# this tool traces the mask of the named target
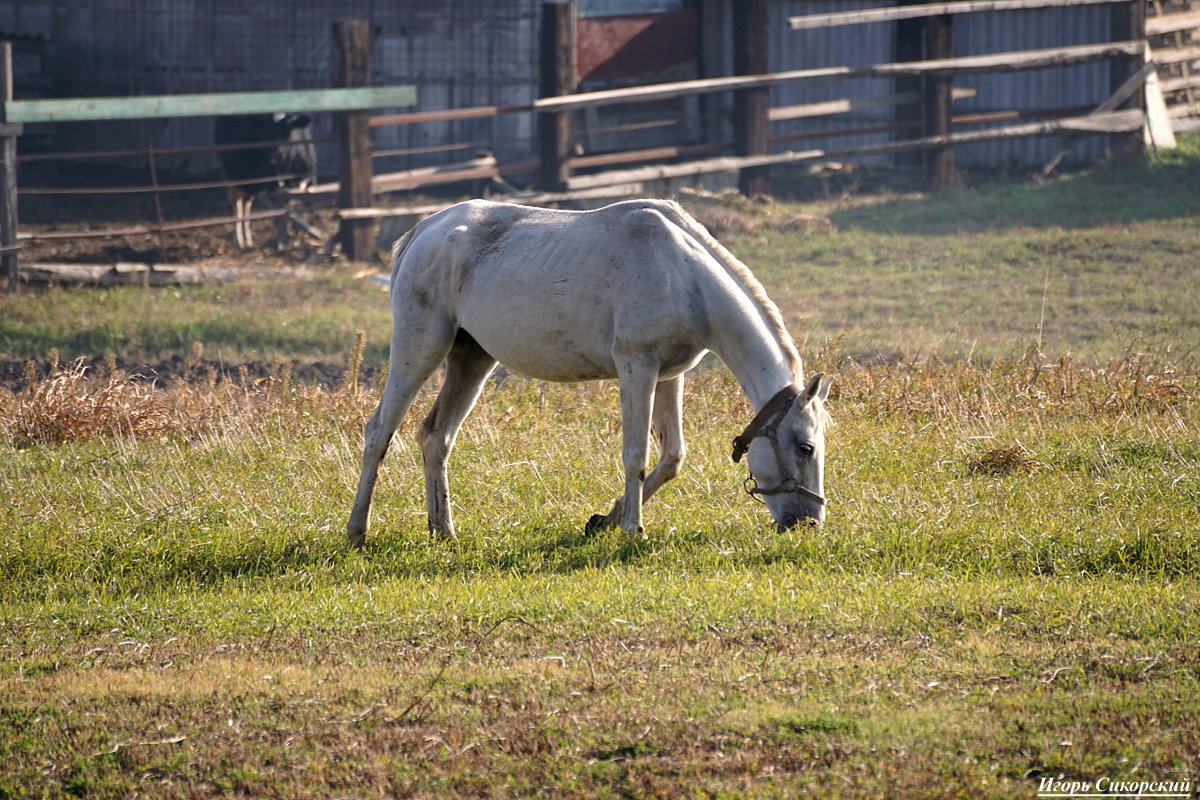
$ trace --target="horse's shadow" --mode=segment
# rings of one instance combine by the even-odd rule
[[[618,565],[632,565],[659,554],[669,546],[665,536],[629,536],[620,530],[580,531],[562,531],[552,538],[546,539],[534,535],[528,545],[507,550],[496,559],[495,566],[503,570],[518,572],[535,572],[545,574],[563,574]]]

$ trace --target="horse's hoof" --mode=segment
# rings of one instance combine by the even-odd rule
[[[593,534],[605,528],[607,519],[605,515],[599,514],[593,514],[585,525],[584,532],[587,536]]]

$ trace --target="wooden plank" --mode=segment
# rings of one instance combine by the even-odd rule
[[[167,231],[181,231],[235,224],[239,218],[232,216],[208,218],[183,222],[166,223],[162,225],[142,225],[123,228],[85,230],[81,231],[57,231],[19,234],[18,238],[25,241],[53,241],[79,239],[153,235]],[[286,215],[288,209],[276,209],[267,211],[253,212],[245,218],[251,220],[270,219]]]
[[[1147,17],[1145,21],[1145,31],[1147,36],[1156,36],[1200,27],[1200,10],[1181,13],[1169,13],[1153,17]]]
[[[812,81],[839,80],[858,76],[855,71],[847,67],[821,68],[789,71],[760,75],[753,75],[693,80],[582,93],[559,97],[540,98],[534,102],[535,110],[541,111],[570,109],[624,102],[641,102],[714,92],[760,87],[791,81],[807,80]]]
[[[925,136],[938,137],[948,135],[952,129],[952,74],[938,71],[924,73],[923,125]],[[951,19],[948,15],[939,15],[926,18],[924,22],[927,63],[951,60],[953,53]],[[957,182],[953,148],[949,146],[931,149],[926,158],[926,173],[931,186],[938,191],[950,188]]]
[[[1194,74],[1160,80],[1160,90],[1165,93],[1180,91],[1193,87],[1200,86],[1200,73],[1194,73]]]
[[[1148,44],[1144,28],[1146,1],[1142,0],[1131,1],[1109,7],[1110,35],[1115,39],[1142,41],[1142,47],[1136,52],[1112,58],[1109,63],[1110,90],[1115,94],[1132,83],[1133,90],[1128,99],[1114,106],[1114,110],[1122,107],[1145,109],[1144,79],[1138,77],[1147,61]],[[1140,127],[1128,135],[1112,137],[1107,145],[1113,162],[1134,166],[1141,158],[1144,148],[1142,131]]]
[[[502,106],[489,105],[464,108],[413,112],[373,116],[370,121],[371,127],[382,127],[386,126],[489,118],[504,114],[530,112],[534,110],[534,105]]]
[[[260,113],[340,111],[412,106],[416,103],[416,88],[411,85],[377,87],[246,92],[61,99],[17,100],[6,102],[7,121],[24,123],[139,119]]]
[[[1156,72],[1153,69],[1147,77],[1145,84],[1146,126],[1145,136],[1147,144],[1160,149],[1173,149],[1177,147],[1177,142],[1163,94],[1160,88]]]
[[[1200,48],[1194,47],[1175,47],[1171,48],[1154,48],[1152,52],[1153,61],[1157,64],[1164,65],[1196,61],[1200,60]]]
[[[591,175],[572,177],[569,182],[570,189],[584,189],[615,185],[619,183],[640,182],[699,175],[715,172],[740,170],[749,167],[761,166],[822,158],[826,152],[819,150],[812,150],[748,157],[723,157],[679,164],[651,166],[627,170],[613,171]]]
[[[576,34],[577,8],[574,3],[543,2],[541,20],[540,96],[557,97],[573,94],[576,86]],[[538,186],[544,191],[560,191],[565,189],[570,170],[568,162],[573,146],[572,120],[569,111],[559,110],[539,115],[537,120],[539,159]]]
[[[1070,65],[1125,55],[1141,55],[1145,44],[1140,40],[1132,40],[1024,51],[1019,51],[924,61],[888,63],[853,69],[845,66],[798,70],[774,73],[665,83],[539,99],[533,105],[538,111],[570,109],[624,102],[641,102],[713,92],[753,88],[795,81],[824,81],[866,77],[884,77],[925,74],[969,74],[1011,71]]]
[[[867,76],[876,77],[905,74],[969,74],[1012,71],[1071,65],[1115,57],[1140,55],[1144,49],[1144,43],[1141,39],[1095,44],[998,53],[982,55],[876,65],[860,70],[855,70],[855,76]]]
[[[840,151],[830,151],[827,156],[851,156],[874,155],[994,140],[1020,138],[1064,132],[1075,132],[1099,134],[1124,133],[1142,129],[1144,115],[1141,109],[1125,109],[1120,111],[990,128],[976,131],[957,132],[945,136],[931,137],[873,145]]]
[[[24,125],[20,123],[0,123],[0,137],[18,137],[23,134]]]
[[[858,111],[888,108],[907,104],[918,103],[921,99],[921,94],[917,92],[904,92],[898,94],[860,98],[846,98],[822,102],[772,108],[768,114],[772,122],[843,114]],[[957,100],[975,97],[978,91],[973,87],[953,87],[952,98]]]
[[[492,155],[481,158],[447,164],[379,174],[372,176],[372,191],[376,193],[420,186],[445,183],[472,178],[500,175],[496,160]],[[310,185],[305,190],[292,192],[292,196],[316,195],[340,192],[340,181]],[[363,207],[371,207],[371,203],[365,203],[359,206],[346,206],[346,208]]]
[[[270,280],[307,278],[314,274],[313,270],[305,268],[237,268],[170,266],[135,263],[97,264],[75,264],[38,263],[21,266],[21,279],[27,282],[106,285],[174,285],[212,283],[227,283],[242,280]]]
[[[578,169],[634,163],[641,161],[656,161],[709,154],[727,149],[728,143],[719,142],[706,144],[670,146],[637,150],[631,150],[574,157],[568,160],[572,170]]]
[[[640,183],[624,183],[584,190],[548,193],[524,193],[509,195],[492,196],[486,199],[499,203],[536,205],[547,203],[567,202],[577,200],[636,196],[644,193],[644,185]],[[340,218],[359,218],[382,219],[407,216],[417,216],[433,214],[448,207],[448,203],[441,203],[418,206],[378,208],[342,209],[337,212]]]
[[[807,15],[789,18],[789,24],[792,30],[801,30],[855,24],[892,21],[951,14],[1022,10],[1055,7],[1107,4],[1124,0],[964,0],[960,2],[949,2],[899,6],[853,11]]]

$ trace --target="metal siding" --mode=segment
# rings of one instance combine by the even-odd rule
[[[1106,42],[1110,40],[1110,10],[1108,6],[1080,6],[1029,11],[964,14],[953,18],[954,55],[960,56]],[[995,110],[1035,110],[1098,105],[1110,94],[1110,70],[1107,62],[1019,72],[957,77],[955,85],[975,87],[977,96],[956,102],[956,112]],[[1022,169],[1044,165],[1060,151],[1065,140],[1061,135],[979,143],[955,148],[956,162],[962,166]],[[1092,162],[1105,153],[1106,137],[1091,136],[1073,140],[1069,162]]]
[[[105,13],[93,12],[97,0],[0,0],[0,28],[49,36],[56,94],[65,97],[323,87],[331,85],[332,20],[359,17],[368,19],[373,31],[372,80],[376,85],[417,83],[419,104],[411,110],[434,110],[470,105],[515,105],[531,103],[537,93],[541,0],[447,0],[402,4],[389,0],[350,0],[257,4],[239,0],[162,0],[146,5],[127,0],[105,0]],[[503,158],[518,158],[532,153],[533,115],[527,114],[492,119],[375,129],[374,136],[379,150],[464,141],[494,149]],[[151,123],[122,122],[59,126],[60,146],[69,149],[121,149],[144,142],[148,130],[159,148],[212,144],[212,120],[198,118]],[[462,151],[377,160],[376,169],[396,169],[462,159]],[[193,156],[174,160],[201,170],[215,169],[215,157]],[[316,115],[314,135],[321,139],[332,135],[330,115]],[[332,144],[319,146],[322,172],[331,170],[336,155]]]
[[[447,0],[397,3],[392,0],[344,0],[255,4],[240,0],[161,0],[147,5],[125,0],[93,0],[0,0],[0,23],[18,33],[47,35],[57,95],[110,95],[329,86],[332,51],[330,20],[365,15],[376,32],[373,71],[374,82],[418,84],[418,111],[463,105],[518,105],[537,97],[540,0]],[[892,22],[793,32],[785,21],[791,15],[871,8],[883,0],[774,0],[771,5],[769,68],[779,70],[840,65],[856,66],[894,60]],[[1086,7],[954,16],[955,55],[968,55],[1109,40],[1109,7]],[[1106,63],[1065,68],[959,78],[957,84],[976,87],[979,96],[956,103],[957,110],[1048,108],[1099,103],[1109,92],[1109,69]],[[376,129],[380,150],[463,141],[491,147],[505,161],[533,153],[534,115],[524,114],[474,121]],[[824,134],[819,138],[780,143],[775,149],[831,148],[888,141],[888,133],[849,138],[838,134],[847,127],[891,123],[893,112],[881,109],[856,114],[774,123],[772,135]],[[1062,137],[975,144],[958,148],[958,162],[970,166],[1039,166],[1058,151]],[[771,89],[773,106],[891,94],[893,80],[875,79],[823,84],[789,84]],[[140,122],[59,127],[62,148],[125,147],[144,140],[146,129]],[[211,121],[181,120],[150,128],[159,148],[211,143]],[[378,160],[376,168],[395,169],[462,158],[462,151]],[[1091,160],[1104,153],[1105,137],[1086,137],[1072,146],[1073,160]],[[317,115],[317,137],[329,136],[329,115]],[[731,25],[722,30],[723,60],[729,61]],[[727,119],[731,96],[726,93],[713,102]],[[332,146],[324,145],[320,156],[327,169],[333,162]]]
[[[874,0],[785,0],[771,4],[769,65],[773,72],[832,66],[860,67],[892,61],[893,23],[875,23],[810,30],[792,31],[787,21],[790,16],[873,8],[880,4]],[[828,135],[776,143],[774,151],[814,149],[836,150],[891,141],[890,133],[844,136],[838,133],[846,128],[891,124],[892,109],[883,108],[838,115],[772,123],[772,137],[819,133]],[[891,79],[857,79],[823,83],[788,83],[771,89],[771,107],[789,106],[845,98],[855,99],[889,95],[893,90]],[[887,163],[887,157],[867,157],[860,161],[875,164]]]

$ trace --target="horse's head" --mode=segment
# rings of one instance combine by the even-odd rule
[[[824,433],[829,418],[824,406],[832,382],[818,372],[797,395],[794,390],[782,392],[771,401],[780,407],[772,413],[769,404],[746,432],[735,445],[735,461],[740,458],[739,448],[746,453],[750,476],[747,480],[747,491],[764,502],[781,531],[802,523],[819,524],[825,519],[825,503],[823,483]]]

